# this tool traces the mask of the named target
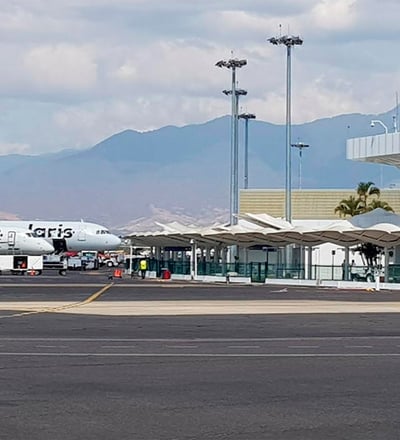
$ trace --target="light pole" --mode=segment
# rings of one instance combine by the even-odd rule
[[[385,132],[385,134],[388,134],[388,127],[380,120],[371,120],[371,126],[372,128],[376,126],[375,125],[376,123],[380,125],[384,128]]]
[[[230,182],[230,224],[232,225],[237,224],[238,204],[238,157],[238,110],[238,97],[236,91],[236,69],[244,66],[247,64],[247,60],[243,59],[242,60],[236,59],[230,59],[226,61],[222,60],[217,62],[216,66],[221,68],[225,67],[232,70],[232,86],[230,91],[224,91],[225,94],[232,94],[231,115],[231,159]]]
[[[293,147],[299,149],[299,189],[303,188],[302,187],[302,151],[305,147],[306,148],[310,147],[310,145],[300,142],[298,142],[290,145]]]
[[[239,173],[238,169],[239,161],[239,152],[238,119],[239,96],[243,96],[247,95],[247,90],[235,88],[235,110],[234,137],[235,141],[233,150],[232,161],[232,167],[233,171],[232,176],[232,220],[231,224],[238,224],[239,201],[239,184],[238,179]],[[223,90],[223,93],[228,96],[232,94],[232,90]]]
[[[238,115],[238,118],[244,119],[245,121],[245,141],[244,162],[244,189],[248,189],[248,123],[249,119],[255,119],[256,115],[255,114],[247,113],[242,113]]]
[[[294,45],[303,45],[303,41],[299,36],[295,36],[283,35],[285,36],[273,37],[268,39],[269,42],[274,45],[285,45],[287,49],[287,54],[286,99],[286,172],[285,195],[285,219],[291,224],[291,149],[291,50]]]
[[[387,143],[388,127],[380,120],[371,120],[371,122],[370,124],[372,128],[374,128],[376,123],[380,125],[384,128],[385,132],[385,151],[386,149]],[[383,188],[383,166],[384,165],[380,164],[380,188]]]

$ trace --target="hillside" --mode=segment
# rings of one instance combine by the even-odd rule
[[[190,217],[203,216],[216,210],[227,210],[229,206],[230,118],[226,116],[203,124],[191,125],[180,128],[170,126],[144,133],[128,130],[114,135],[91,148],[40,156],[22,156],[12,155],[0,157],[0,179],[2,202],[2,211],[17,214],[20,218],[83,219],[100,222],[109,226],[124,225],[137,218],[149,216],[154,206],[170,212],[187,213]],[[371,129],[370,119],[380,119],[390,126],[392,112],[380,115],[353,114],[318,120],[305,124],[292,126],[292,142],[302,141],[311,145],[304,151],[302,166],[302,188],[354,188],[360,180],[371,180],[380,185],[380,166],[353,162],[345,158],[345,138],[379,133],[379,128]],[[285,126],[254,120],[249,123],[249,187],[254,188],[276,188],[284,186],[285,174]],[[385,166],[383,174],[384,186],[397,182],[399,173],[396,168]],[[294,149],[292,162],[293,188],[298,186],[298,152]],[[243,155],[243,120],[240,126],[241,156],[241,171]]]

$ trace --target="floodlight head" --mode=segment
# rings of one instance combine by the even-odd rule
[[[288,46],[301,45],[303,44],[303,40],[298,36],[285,36],[283,37],[284,41],[284,44]]]
[[[228,96],[228,95],[232,94],[232,91],[230,90],[223,90],[222,93],[223,93]]]
[[[239,118],[248,120],[249,119],[255,119],[256,117],[256,115],[251,113],[242,113],[238,115]]]
[[[375,127],[375,122],[373,121],[372,120],[370,124],[371,128]]]
[[[236,58],[234,59],[229,59],[228,61],[224,60],[222,60],[218,61],[215,65],[220,68],[225,67],[234,69],[236,68],[240,68],[248,64],[246,59],[242,59],[240,60]]]
[[[278,43],[278,39],[275,37],[271,37],[273,38],[269,38],[268,41],[269,42],[272,44],[276,45],[280,44]]]
[[[247,64],[247,60],[244,59],[240,60],[236,58],[234,59],[232,59],[228,60],[227,65],[228,68],[240,68],[246,65]]]
[[[243,96],[247,95],[247,90],[241,89],[236,89],[235,93],[237,94],[235,95],[245,95]]]
[[[222,60],[221,60],[219,61],[215,64],[217,67],[218,67],[222,68],[222,67],[226,66],[226,61]]]
[[[272,44],[277,45],[282,44],[288,47],[291,47],[295,45],[301,45],[303,44],[303,40],[298,36],[294,36],[284,35],[284,36],[268,38],[270,39],[266,40]]]
[[[292,146],[291,147],[297,148],[299,149],[300,157],[302,153],[302,151],[304,148],[309,148],[310,146],[311,145],[302,142],[298,142],[290,145]]]

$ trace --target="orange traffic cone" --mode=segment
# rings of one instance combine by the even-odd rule
[[[120,269],[115,269],[114,272],[114,277],[117,278],[122,278],[122,270]]]

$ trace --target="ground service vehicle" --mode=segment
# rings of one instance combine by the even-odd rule
[[[53,255],[47,255],[43,256],[43,269],[50,270],[58,270],[59,275],[65,275],[67,270],[67,259],[63,256],[57,255],[51,254]]]
[[[20,275],[23,275],[27,273],[31,275],[38,275],[42,273],[43,269],[43,256],[14,255],[0,255],[0,274],[4,274],[8,273]]]

